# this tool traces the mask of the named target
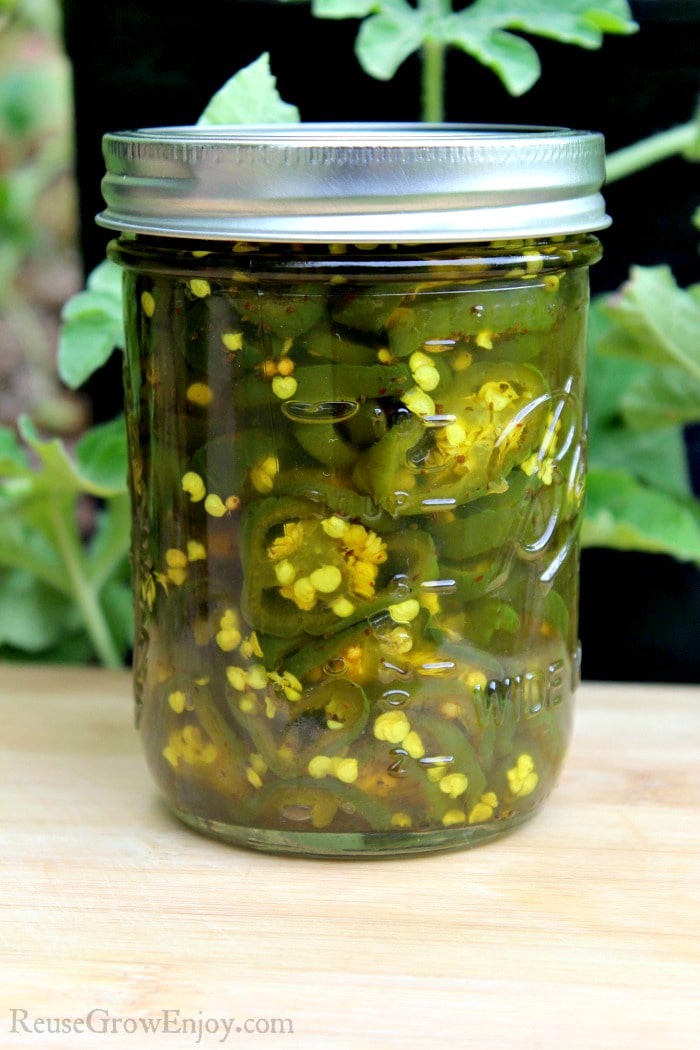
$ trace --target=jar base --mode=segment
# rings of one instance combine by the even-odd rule
[[[463,850],[480,846],[504,835],[530,819],[538,811],[534,808],[506,819],[485,824],[429,831],[393,830],[389,832],[351,833],[307,832],[254,828],[230,824],[198,817],[171,806],[172,811],[185,825],[203,835],[236,846],[261,852],[322,859],[388,859],[392,857]]]

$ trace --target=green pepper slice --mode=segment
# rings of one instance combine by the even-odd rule
[[[523,461],[538,447],[547,419],[549,399],[541,372],[529,365],[473,364],[456,377],[440,406],[440,415],[425,420],[414,414],[398,423],[388,434],[360,457],[353,473],[353,479],[358,489],[369,493],[391,514],[399,515],[440,512],[450,510],[490,492],[505,490],[507,477],[512,468]]]
[[[258,631],[291,638],[304,632],[314,635],[334,633],[383,610],[405,609],[414,616],[418,615],[422,580],[435,578],[438,568],[430,535],[416,528],[382,536],[359,524],[353,524],[308,501],[271,497],[247,508],[240,525],[244,579],[241,607],[246,621]],[[397,577],[408,582],[399,603],[391,581]]]
[[[468,289],[455,288],[448,292],[422,292],[413,304],[402,304],[385,319],[391,352],[397,357],[405,357],[417,350],[451,341],[463,341],[481,335],[489,340],[496,335],[547,331],[562,320],[564,309],[562,303],[545,282],[519,278],[508,283]]]

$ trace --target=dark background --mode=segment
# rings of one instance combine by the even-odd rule
[[[101,136],[105,131],[195,122],[210,97],[229,77],[267,51],[282,99],[298,106],[303,121],[416,120],[420,118],[419,58],[408,59],[389,83],[378,82],[363,73],[352,51],[359,21],[314,19],[307,4],[285,4],[267,0],[209,0],[208,4],[175,6],[171,0],[153,0],[139,7],[119,0],[106,3],[64,0],[65,45],[73,67],[81,251],[86,274],[103,259],[110,233],[96,226],[93,218],[103,205],[99,187],[102,175]],[[700,95],[700,0],[640,0],[630,5],[641,31],[630,37],[606,36],[602,49],[593,52],[533,37],[544,71],[539,83],[521,98],[511,99],[495,75],[461,52],[447,54],[446,121],[550,124],[602,131],[609,152],[690,119]],[[583,552],[581,578],[581,633],[585,679],[700,682],[700,571],[664,556],[588,549]],[[602,234],[604,257],[591,271],[591,292],[611,291],[627,277],[630,264],[669,264],[681,286],[700,281],[699,235],[689,220],[700,203],[700,167],[675,157],[604,189],[613,226]],[[121,382],[116,361],[93,380],[89,393],[97,420],[111,417],[121,406]],[[693,482],[700,495],[700,428],[690,428],[687,437]]]

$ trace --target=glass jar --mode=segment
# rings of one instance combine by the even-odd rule
[[[601,135],[564,129],[428,125],[299,125],[295,126],[149,129],[105,136],[104,226],[121,231],[108,253],[124,269],[126,413],[133,511],[132,552],[136,622],[133,672],[139,728],[153,777],[175,813],[188,825],[223,840],[264,850],[326,856],[387,855],[471,846],[496,837],[534,814],[556,783],[569,742],[579,666],[577,635],[578,536],[585,480],[584,383],[588,267],[601,253],[594,231],[609,224],[600,195],[604,155]]]

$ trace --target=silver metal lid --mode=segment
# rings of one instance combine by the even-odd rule
[[[105,134],[103,148],[107,171],[101,186],[107,208],[96,217],[99,225],[116,230],[169,236],[283,242],[451,242],[567,234],[603,229],[610,224],[600,192],[605,172],[604,138],[599,133],[552,127],[446,124],[312,124],[161,127]]]

